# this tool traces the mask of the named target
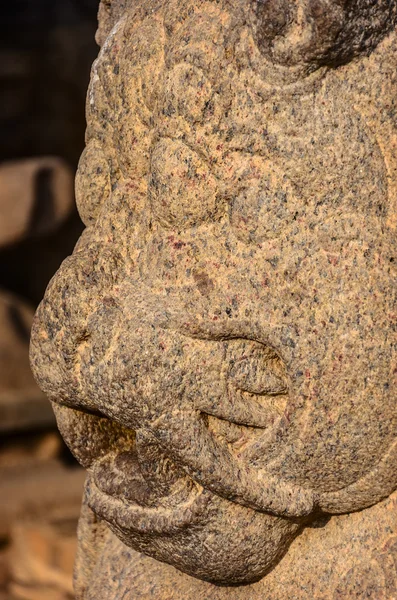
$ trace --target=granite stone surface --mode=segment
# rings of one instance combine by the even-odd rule
[[[77,597],[95,600],[102,597],[105,589],[105,597],[120,600],[149,600],[153,599],[180,600],[354,600],[391,600],[396,597],[397,565],[397,497],[395,492],[390,498],[364,511],[315,521],[293,542],[284,558],[261,581],[247,586],[229,587],[215,586],[182,573],[171,566],[154,560],[127,547],[108,530],[95,558],[89,566],[87,559],[98,538],[93,539],[92,516],[87,508],[83,509],[80,525],[80,553],[77,568],[86,578],[80,576]]]
[[[393,598],[395,498],[397,484],[396,341],[396,199],[397,169],[396,122],[397,2],[393,0],[268,0],[195,0],[102,1],[97,39],[102,47],[93,69],[87,99],[87,136],[76,182],[77,203],[86,228],[76,248],[52,280],[36,316],[31,343],[32,367],[40,385],[52,402],[61,432],[76,458],[88,469],[76,573],[77,599],[122,598],[171,598],[215,598]],[[161,566],[137,552],[173,566]]]

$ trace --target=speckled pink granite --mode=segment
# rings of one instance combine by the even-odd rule
[[[61,431],[72,451],[89,472],[84,502],[103,523],[97,526],[84,508],[77,575],[77,598],[97,599],[99,582],[103,599],[168,598],[170,581],[175,598],[232,598],[229,590],[212,586],[249,584],[264,578],[255,590],[274,589],[273,598],[303,598],[302,585],[318,598],[389,598],[390,582],[377,577],[380,562],[393,568],[393,499],[364,512],[327,520],[327,516],[360,511],[383,501],[397,488],[396,337],[396,20],[396,0],[270,0],[266,3],[246,0],[149,0],[145,2],[108,1],[101,4],[98,39],[103,46],[93,69],[87,104],[87,146],[81,159],[76,187],[79,210],[87,227],[73,253],[51,282],[37,314],[32,339],[32,363],[38,382],[52,401]],[[136,555],[127,546],[173,566],[191,576],[210,582],[203,584]],[[245,587],[235,589],[235,599],[260,598]],[[327,561],[334,566],[328,588],[321,588]],[[376,527],[385,518],[385,535]]]

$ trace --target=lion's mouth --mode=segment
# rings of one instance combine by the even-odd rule
[[[132,523],[141,522],[151,530],[163,529],[157,524],[158,516],[165,513],[167,522],[190,523],[199,509],[191,506],[199,495],[214,496],[279,516],[299,516],[308,514],[313,508],[313,497],[293,484],[281,482],[267,468],[251,460],[252,448],[255,455],[266,455],[266,447],[280,445],[280,439],[274,439],[285,416],[286,407],[290,406],[289,385],[285,364],[272,347],[254,340],[235,337],[213,345],[212,340],[191,338],[161,330],[167,354],[162,353],[158,341],[149,338],[154,356],[150,360],[128,353],[121,367],[113,355],[101,360],[89,351],[84,357],[84,368],[80,373],[81,386],[74,397],[61,401],[79,408],[87,423],[86,432],[81,417],[76,417],[74,426],[81,431],[77,435],[72,427],[63,425],[70,418],[66,415],[58,425],[65,439],[76,438],[75,453],[79,461],[90,470],[94,511],[107,520],[114,520]],[[187,357],[193,363],[188,365],[180,359],[172,372],[167,372],[165,367],[170,359],[175,362],[175,356]],[[81,459],[78,453],[87,453],[81,443],[82,438],[99,448]],[[130,347],[139,346],[136,330],[131,327],[128,331]],[[149,395],[145,386],[146,377],[152,382]],[[118,339],[112,346],[118,349],[125,341]],[[183,393],[172,395],[183,383]],[[88,348],[96,348],[95,340],[91,339]],[[207,368],[209,357],[215,367]]]
[[[136,446],[130,450],[119,452],[109,452],[106,456],[95,462],[91,470],[92,476],[97,488],[110,497],[121,500],[123,504],[157,509],[175,507],[185,503],[198,488],[195,483],[176,467],[159,451],[153,456],[153,447],[149,447],[149,451],[152,455],[148,457],[149,461],[154,461],[150,464],[142,464],[147,458],[147,447],[140,451],[140,457]]]
[[[118,530],[139,534],[150,533],[154,535],[170,534],[195,522],[203,513],[211,495],[189,477],[167,457],[166,453],[146,434],[134,431],[115,422],[99,412],[73,408],[53,402],[53,406],[62,435],[79,462],[87,468],[89,475],[87,480],[85,494],[87,503],[96,514]]]
[[[153,502],[154,491],[153,486],[143,475],[140,467],[136,450],[122,452],[118,454],[112,452],[107,455],[96,463],[93,472],[93,478],[98,488],[105,493],[110,496],[121,499],[127,503],[137,504],[143,506],[150,506]]]
[[[179,500],[176,505],[172,495],[164,499],[163,503],[153,506],[143,506],[135,502],[127,501],[105,492],[96,484],[95,477],[91,476],[87,480],[85,492],[86,501],[89,506],[98,516],[106,521],[110,526],[122,531],[140,535],[148,534],[153,535],[170,535],[198,521],[204,512],[209,500],[210,495],[194,483],[191,492],[185,494],[185,501]],[[131,494],[137,488],[131,487]],[[166,507],[167,501],[171,506]]]
[[[141,535],[147,533],[154,535],[170,534],[195,522],[202,514],[209,500],[209,494],[187,476],[178,476],[177,469],[173,477],[163,471],[153,481],[145,475],[136,448],[118,453],[111,452],[93,465],[86,486],[86,497],[88,505],[100,517],[119,529]],[[154,470],[160,466],[153,465]]]

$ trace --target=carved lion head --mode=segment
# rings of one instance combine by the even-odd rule
[[[354,511],[375,503],[395,489],[396,416],[396,241],[390,222],[390,158],[371,128],[370,112],[353,107],[350,94],[356,78],[346,67],[284,83],[276,80],[272,60],[312,60],[331,55],[332,39],[343,39],[344,58],[370,46],[363,38],[357,43],[357,9],[365,21],[373,11],[385,36],[388,2],[260,2],[247,20],[248,3],[172,1],[127,4],[112,21],[108,5],[99,38],[106,38],[93,69],[87,103],[87,146],[81,159],[76,185],[78,208],[87,227],[72,256],[66,260],[50,284],[36,317],[32,338],[32,365],[38,381],[53,403],[62,435],[80,462],[89,470],[85,501],[125,543],[197,577],[220,583],[247,583],[261,578],[281,557],[300,530],[320,515]],[[371,79],[367,77],[366,105],[373,106]],[[295,42],[299,24],[306,40]],[[387,128],[384,124],[379,136],[387,142]],[[259,35],[255,18],[267,34]]]

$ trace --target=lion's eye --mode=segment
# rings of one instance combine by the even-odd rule
[[[180,227],[187,227],[197,225],[216,216],[218,205],[217,183],[215,178],[208,167],[199,155],[182,142],[163,138],[154,148],[151,163],[150,190],[150,197],[153,213],[163,226]]]
[[[100,144],[96,140],[91,140],[85,149],[80,159],[79,165],[76,177],[76,201],[80,216],[86,226],[94,223],[98,216],[103,202],[108,196],[110,192],[110,179],[109,166]]]

